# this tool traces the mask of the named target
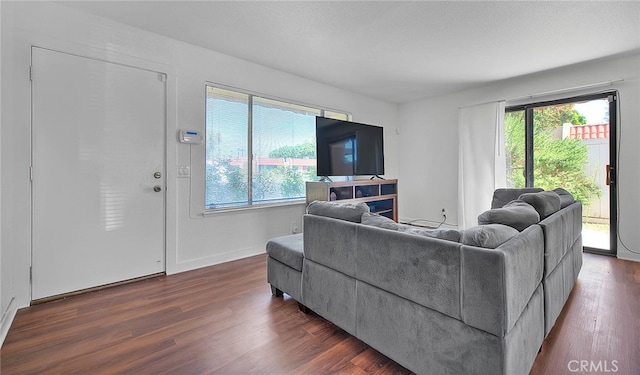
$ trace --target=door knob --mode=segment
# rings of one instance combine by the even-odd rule
[[[157,185],[153,187],[153,190],[156,192],[160,192],[162,190],[161,186]]]
[[[155,179],[160,179],[161,177],[161,172],[155,172],[153,175]]]

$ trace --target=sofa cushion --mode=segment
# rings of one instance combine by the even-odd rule
[[[575,202],[575,200],[571,193],[566,190],[562,188],[557,188],[552,191],[555,192],[559,195],[560,199],[560,207],[561,209],[566,207],[570,205]]]
[[[303,258],[304,258],[303,251],[303,233],[295,234],[274,238],[268,241],[266,247],[266,251],[269,256],[288,266],[302,272]]]
[[[555,192],[551,191],[544,191],[536,193],[527,193],[520,195],[519,199],[533,206],[540,216],[540,220],[542,220],[556,212],[560,210],[560,199],[559,195]]]
[[[515,236],[519,233],[518,230],[506,225],[498,224],[488,224],[486,225],[481,225],[469,228],[461,231],[461,235],[460,242],[466,245],[494,249]]]
[[[393,220],[384,216],[379,215],[374,213],[366,212],[362,214],[361,221],[362,224],[381,228],[386,229],[394,230],[398,230],[398,224]]]
[[[521,231],[531,225],[540,222],[540,217],[537,211],[529,204],[520,200],[514,200],[504,206],[505,207],[492,209],[484,212],[478,216],[478,225],[493,224],[501,224],[509,226]]]
[[[491,205],[491,208],[499,208],[514,200],[518,199],[521,194],[527,193],[531,193],[540,192],[544,190],[540,188],[533,188],[505,188],[495,189]]]
[[[417,235],[420,236],[436,238],[456,242],[460,242],[460,238],[461,236],[459,230],[443,229],[435,229],[423,228],[407,225],[400,224],[398,227],[398,231],[409,234]]]
[[[362,214],[370,211],[369,206],[365,203],[361,202],[357,203],[337,202],[318,201],[311,202],[307,208],[307,213],[319,216],[323,216],[338,219],[359,223],[361,222]]]

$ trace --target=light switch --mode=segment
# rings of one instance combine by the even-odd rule
[[[178,166],[178,173],[177,173],[179,178],[186,178],[190,177],[190,167],[188,166]]]

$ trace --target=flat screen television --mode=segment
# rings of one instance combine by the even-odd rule
[[[378,126],[364,124],[321,117],[316,117],[317,176],[345,176],[368,175],[378,176],[384,174],[384,159],[383,128]]]

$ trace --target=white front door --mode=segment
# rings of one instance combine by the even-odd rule
[[[33,47],[32,56],[32,300],[53,296],[161,272],[165,270],[165,88],[164,75],[160,73]]]

